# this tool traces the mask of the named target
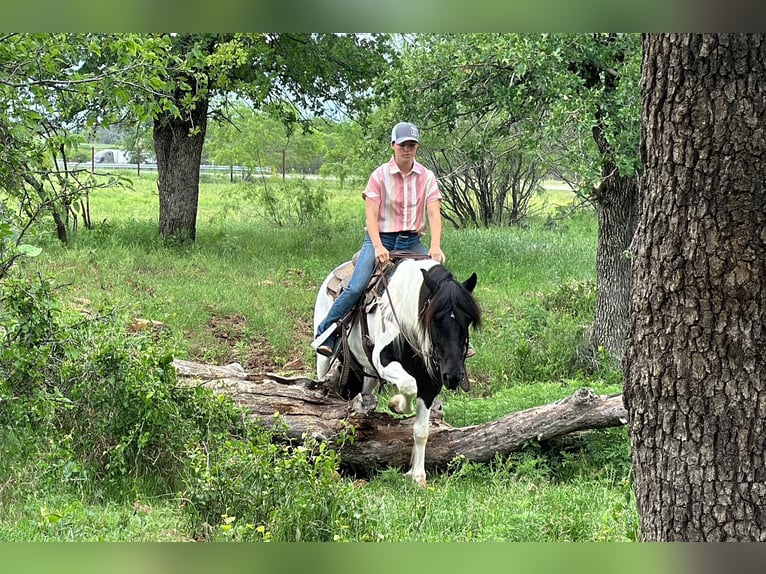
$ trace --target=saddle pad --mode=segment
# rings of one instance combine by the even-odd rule
[[[382,269],[376,269],[371,278],[360,301],[354,306],[361,306],[367,314],[373,310],[382,291],[381,277],[386,272],[396,265],[390,262]],[[352,261],[348,262],[335,270],[327,286],[327,293],[330,298],[335,300],[349,284],[354,270],[356,259],[356,255]],[[381,287],[375,288],[380,285]]]
[[[333,271],[333,275],[327,286],[327,294],[333,300],[337,298],[343,289],[347,287],[354,270],[354,261],[350,261]]]

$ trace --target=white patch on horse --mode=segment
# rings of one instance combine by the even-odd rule
[[[381,351],[387,344],[395,341],[401,335],[412,348],[420,351],[431,378],[438,378],[433,362],[426,354],[431,347],[430,333],[422,329],[419,319],[419,293],[423,282],[420,270],[427,270],[439,264],[433,260],[427,260],[406,260],[401,262],[397,273],[393,274],[387,286],[388,293],[384,293],[379,299],[377,307],[368,317],[368,321],[375,324],[384,337],[380,339],[375,339],[375,347],[380,346]],[[391,379],[382,372],[379,364],[375,363],[375,368],[384,379],[399,386],[400,376]],[[396,308],[392,308],[392,301],[396,301]],[[392,375],[397,375],[399,371],[394,371]],[[374,352],[373,361],[377,361]]]
[[[410,475],[413,481],[422,486],[426,486],[425,457],[425,450],[429,432],[430,408],[426,406],[422,400],[418,398],[415,420],[413,426],[413,434],[414,442],[411,457],[410,469],[406,474]]]

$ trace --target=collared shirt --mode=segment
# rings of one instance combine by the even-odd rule
[[[379,204],[378,223],[380,232],[416,231],[421,235],[425,234],[427,227],[427,205],[442,198],[434,173],[415,160],[411,173],[403,174],[393,158],[374,170],[363,193],[363,198],[368,198]]]

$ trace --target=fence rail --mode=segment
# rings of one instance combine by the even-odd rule
[[[106,173],[117,170],[123,170],[132,171],[140,174],[141,171],[157,171],[157,163],[108,163],[86,162],[69,163],[69,171],[80,170],[85,170],[97,173]],[[228,174],[233,177],[235,176],[242,177],[246,175],[270,175],[275,172],[269,167],[260,167],[250,168],[243,166],[200,165],[200,173],[219,173]]]

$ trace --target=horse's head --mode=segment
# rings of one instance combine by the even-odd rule
[[[424,281],[424,289],[428,291],[422,320],[424,329],[429,333],[431,344],[430,354],[432,358],[434,373],[449,390],[459,387],[467,391],[469,386],[465,368],[465,360],[469,344],[469,328],[481,326],[480,309],[472,294],[477,282],[477,277],[475,272],[464,283],[458,282],[448,270],[439,264],[428,270],[422,270]]]

